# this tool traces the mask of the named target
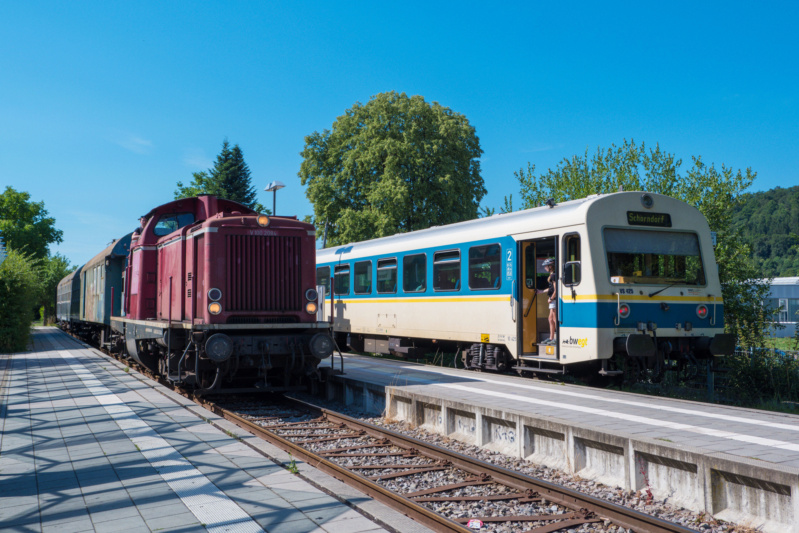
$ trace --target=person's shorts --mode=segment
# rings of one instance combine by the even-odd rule
[[[556,302],[552,301],[554,302],[549,302],[549,309],[555,309],[556,307]]]

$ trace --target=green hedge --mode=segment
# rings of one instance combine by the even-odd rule
[[[13,251],[9,251],[8,256],[0,266],[0,353],[25,351],[30,337],[31,309],[35,302],[39,289],[39,276],[37,270],[37,262],[27,255]]]

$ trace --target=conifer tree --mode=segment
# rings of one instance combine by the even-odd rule
[[[175,192],[175,199],[190,197],[202,194],[211,194],[219,197],[238,202],[256,211],[264,213],[268,211],[256,200],[256,191],[252,185],[250,170],[243,157],[243,153],[238,145],[231,146],[226,138],[220,152],[213,167],[205,171],[193,173],[193,181],[184,187],[182,182],[177,183],[178,188]]]

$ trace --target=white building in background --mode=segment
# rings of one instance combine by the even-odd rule
[[[798,311],[799,313],[799,277],[784,277],[773,279],[770,290],[770,294],[765,303],[770,308],[778,311],[775,317],[775,322],[784,327],[775,329],[774,334],[777,337],[792,337],[796,334],[797,323],[799,319]]]

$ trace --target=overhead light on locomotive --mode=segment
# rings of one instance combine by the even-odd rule
[[[267,227],[269,225],[270,221],[269,217],[266,215],[259,215],[257,219],[258,224],[263,227]]]
[[[307,313],[311,314],[315,314],[317,311],[317,304],[314,302],[308,302],[306,305],[305,309]]]
[[[704,319],[707,318],[708,314],[708,309],[706,305],[702,304],[700,304],[697,308],[697,315],[700,319]]]
[[[211,314],[217,315],[221,313],[222,311],[222,305],[218,302],[213,302],[209,304],[208,309]]]
[[[654,199],[648,194],[643,194],[641,197],[641,202],[644,207],[648,209],[652,208],[654,204]]]
[[[618,313],[621,318],[627,318],[630,314],[630,307],[629,305],[625,303],[620,303],[618,309]]]
[[[220,289],[216,288],[213,288],[208,291],[208,298],[213,301],[217,301],[221,299],[222,295],[222,293]]]
[[[311,301],[316,301],[318,298],[318,294],[316,290],[312,288],[310,289],[309,289],[305,292],[305,296],[306,300]]]

